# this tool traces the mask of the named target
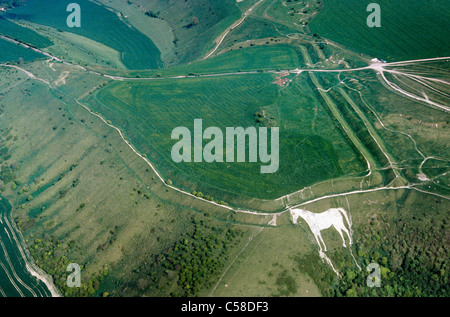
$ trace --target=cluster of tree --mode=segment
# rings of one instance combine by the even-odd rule
[[[432,215],[431,220],[423,218],[419,219],[413,216],[407,219],[397,219],[393,221],[384,221],[381,217],[373,221],[367,226],[359,226],[355,232],[357,254],[356,258],[363,271],[358,269],[348,254],[348,250],[338,250],[329,256],[336,264],[341,274],[340,279],[325,265],[317,265],[321,260],[318,255],[314,254],[297,259],[301,269],[307,272],[315,282],[325,296],[398,297],[446,297],[450,296],[449,272],[450,266],[448,225],[445,218],[440,220]],[[380,270],[380,287],[369,287],[367,280],[372,278],[374,271],[366,270],[370,263],[378,263]]]
[[[41,239],[35,239],[29,243],[29,249],[37,265],[47,273],[51,275],[55,284],[64,296],[69,297],[87,297],[94,296],[100,287],[100,284],[108,274],[108,269],[105,268],[89,276],[83,275],[83,269],[86,265],[80,265],[81,273],[81,287],[70,287],[67,282],[67,279],[71,273],[67,268],[69,264],[74,262],[73,257],[73,252],[75,245],[75,241],[66,242],[50,236],[46,236]],[[29,238],[34,238],[33,234],[30,234]]]
[[[253,114],[256,123],[262,124],[267,127],[273,126],[274,123],[275,125],[275,118],[273,115],[269,114],[268,114],[266,110],[258,110]]]
[[[15,174],[13,169],[7,164],[3,164],[5,165],[0,166],[0,179],[5,183],[3,184],[7,184],[15,180]]]
[[[0,8],[6,9],[5,10],[14,8],[20,6],[24,5],[24,3],[28,0],[0,0]]]
[[[300,270],[308,275],[314,282],[318,287],[322,295],[326,297],[330,297],[334,295],[334,289],[339,285],[339,280],[335,273],[325,264],[316,251],[314,251],[302,256],[296,256],[294,257]]]
[[[278,289],[278,293],[272,295],[275,296],[280,296],[284,297],[297,294],[298,286],[294,278],[290,275],[289,274],[287,270],[284,270],[277,276],[276,283]]]
[[[381,287],[367,288],[358,285],[365,285],[369,272],[365,271],[358,275],[354,270],[347,270],[344,280],[336,291],[336,295],[379,296],[422,296],[426,297],[433,296],[450,296],[449,273],[450,258],[449,253],[448,228],[445,218],[443,221],[437,220],[431,214],[431,220],[418,219],[414,216],[410,219],[398,219],[388,225],[382,220],[375,222],[370,226],[362,228],[360,235],[365,237],[358,246],[358,257],[366,266],[370,263],[379,263],[381,270]]]
[[[205,195],[201,192],[198,192],[194,190],[194,191],[191,192],[194,196],[205,199],[211,201],[213,201],[219,204],[223,205],[228,206],[228,205],[229,204],[222,200],[218,201],[214,200],[214,198],[213,197],[209,195]]]
[[[182,297],[198,295],[201,291],[211,287],[213,282],[224,267],[228,257],[228,253],[232,246],[239,242],[244,232],[232,228],[231,225],[220,226],[220,227],[212,225],[209,221],[192,219],[194,230],[189,234],[185,234],[170,247],[165,252],[155,255],[151,264],[145,263],[135,270],[139,274],[140,278],[137,283],[142,287],[141,290],[151,295]]]
[[[160,18],[159,14],[161,13],[159,11],[157,12],[156,13],[150,10],[150,11],[145,12],[145,16],[146,15],[153,18]]]
[[[191,21],[191,22],[184,26],[182,27],[188,29],[193,27],[199,24],[199,20],[198,17],[193,17]]]

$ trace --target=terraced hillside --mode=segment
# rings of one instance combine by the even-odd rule
[[[73,30],[65,25],[67,1],[27,0],[18,8],[5,7],[0,19],[0,145],[1,242],[0,269],[0,295],[193,297],[198,296],[409,296],[450,296],[448,211],[450,206],[450,104],[447,5],[441,0],[426,5],[420,0],[382,2],[382,29],[367,28],[366,2],[353,0],[225,0],[117,0],[79,1],[83,27]],[[272,174],[261,173],[262,162],[175,162],[170,152],[177,141],[171,131],[182,126],[194,130],[194,120],[201,119],[204,128],[215,127],[225,133],[228,127],[279,128],[279,168]],[[81,265],[81,287],[72,287],[67,281],[69,263]],[[373,288],[366,282],[374,263],[380,270],[381,286]]]

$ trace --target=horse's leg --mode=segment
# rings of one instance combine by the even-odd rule
[[[324,246],[324,251],[327,251],[327,248],[325,243],[322,237],[320,232],[319,231],[318,235],[320,239]]]
[[[318,238],[319,235],[315,233],[314,232],[314,237],[315,237],[317,244],[318,242],[320,252],[322,251],[322,247]],[[324,247],[326,248],[326,246]],[[326,251],[326,249],[324,250]]]
[[[348,230],[344,227],[342,229],[347,235],[349,239],[349,244],[352,245],[352,239],[350,234]]]
[[[342,233],[342,230],[348,231],[345,228],[340,225],[337,225],[335,224],[333,225],[336,230],[340,235],[342,239],[343,242],[343,246],[346,247],[345,239]]]

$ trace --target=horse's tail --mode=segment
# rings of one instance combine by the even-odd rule
[[[347,212],[342,208],[341,207],[337,208],[339,211],[345,218],[347,222],[348,226],[348,232],[347,234],[349,239],[349,243],[352,244],[353,244],[352,239],[353,232],[352,227],[352,222],[348,215],[347,216]]]
[[[338,208],[337,208],[339,212],[343,215],[346,220],[349,227],[350,232],[352,228],[352,223],[348,216],[346,211],[342,208],[340,207]]]

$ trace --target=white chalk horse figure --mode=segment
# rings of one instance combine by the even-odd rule
[[[321,231],[330,228],[332,225],[337,230],[341,237],[343,242],[343,246],[346,247],[344,236],[341,231],[345,232],[349,239],[349,244],[352,245],[352,240],[350,232],[351,228],[351,223],[349,219],[346,211],[342,208],[332,208],[320,213],[314,213],[307,210],[301,209],[290,209],[292,220],[294,224],[298,224],[298,218],[301,217],[309,226],[320,248],[320,252],[322,251],[322,247],[319,241],[320,240],[324,247],[324,251],[327,251],[326,246],[321,235]],[[346,227],[344,223],[344,216],[349,227],[349,230]]]

